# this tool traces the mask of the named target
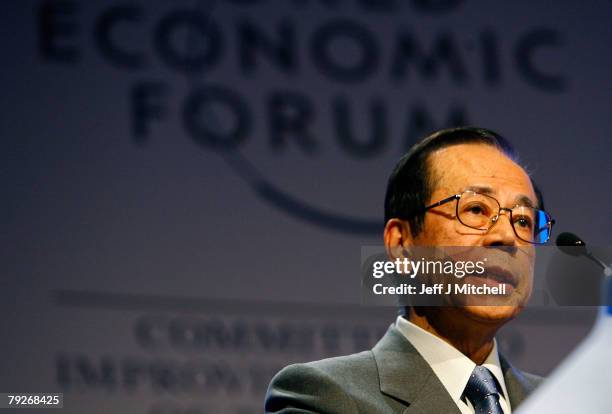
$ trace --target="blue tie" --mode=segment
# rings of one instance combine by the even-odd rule
[[[504,414],[499,402],[500,396],[495,380],[492,374],[486,367],[480,366],[476,366],[473,371],[464,392],[464,394],[470,401],[474,407],[476,414]]]

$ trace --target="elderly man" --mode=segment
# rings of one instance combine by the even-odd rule
[[[373,349],[356,354],[286,367],[271,380],[264,409],[269,413],[469,413],[510,414],[537,386],[542,378],[518,370],[498,352],[495,336],[497,331],[521,311],[532,292],[533,270],[518,274],[509,292],[499,306],[415,306],[406,308]],[[465,127],[439,131],[416,144],[399,162],[389,179],[385,203],[384,243],[391,260],[398,247],[408,249],[412,246],[452,246],[497,247],[512,251],[544,243],[549,239],[553,221],[543,209],[543,200],[526,171],[518,164],[514,151],[506,140],[489,130]],[[537,222],[527,222],[526,216]]]

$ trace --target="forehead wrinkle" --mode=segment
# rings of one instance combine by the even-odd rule
[[[487,185],[478,185],[473,182],[480,178],[489,179],[499,179],[506,180],[514,174],[505,173],[509,164],[518,169],[529,188],[533,189],[532,180],[524,168],[497,148],[480,144],[460,144],[439,149],[431,153],[426,161],[430,183],[431,193],[440,190],[447,190],[453,192],[459,192],[470,186],[478,187],[488,194],[497,193],[494,189]],[[490,150],[501,162],[485,163],[487,171],[479,171],[483,169],[482,157],[465,157],[463,151],[457,151],[457,146],[475,147]],[[515,202],[519,205],[533,207],[538,204],[527,194],[522,193],[515,196]],[[457,180],[465,179],[464,186],[459,187],[453,182]],[[446,155],[446,159],[442,159],[445,163],[441,163],[439,158]],[[434,158],[438,158],[437,162],[433,162]],[[447,164],[454,168],[446,168]],[[466,172],[473,172],[471,176]],[[449,184],[449,173],[451,178]],[[457,168],[458,164],[462,168]]]

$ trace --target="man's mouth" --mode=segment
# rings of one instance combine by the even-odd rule
[[[486,267],[485,272],[481,275],[474,275],[479,278],[486,279],[494,281],[498,283],[504,283],[516,288],[518,284],[518,280],[513,273],[509,271],[498,266],[493,266],[489,267]]]

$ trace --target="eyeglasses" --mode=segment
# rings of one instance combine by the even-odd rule
[[[447,203],[456,200],[456,216],[460,223],[470,228],[485,231],[490,230],[498,221],[502,211],[508,211],[515,235],[521,240],[533,244],[545,244],[550,238],[553,224],[556,222],[543,210],[527,206],[517,205],[512,208],[505,208],[501,206],[498,200],[491,196],[468,190],[441,200],[429,206],[425,207],[425,211]]]

